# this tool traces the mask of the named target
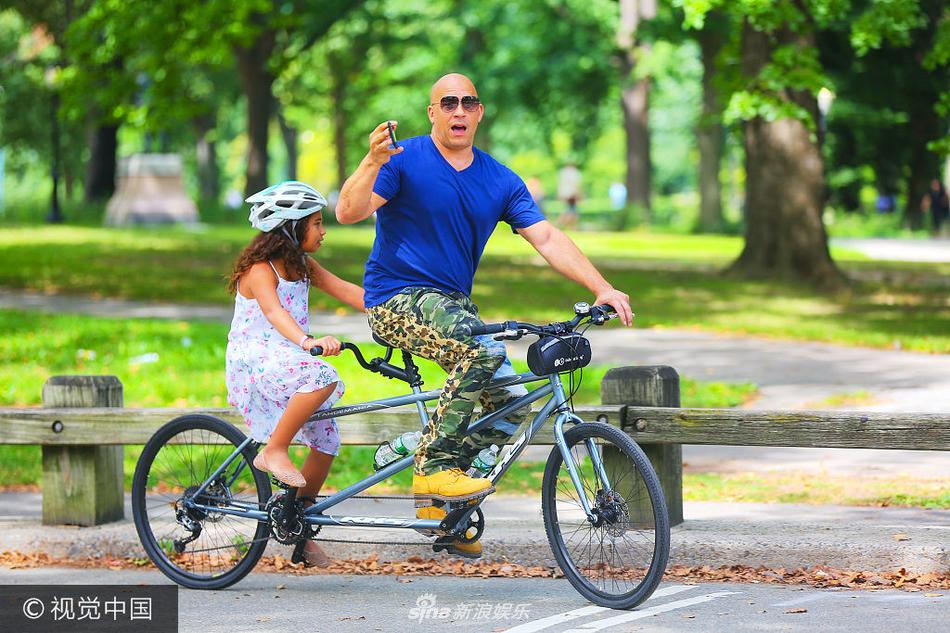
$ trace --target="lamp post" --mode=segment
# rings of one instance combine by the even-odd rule
[[[62,223],[64,219],[60,208],[58,191],[60,166],[60,131],[58,118],[59,100],[59,95],[55,85],[58,72],[58,68],[54,64],[47,68],[45,75],[45,82],[51,93],[50,104],[52,161],[51,166],[52,190],[50,211],[46,219],[47,223]]]
[[[819,112],[819,138],[820,144],[824,144],[824,138],[827,131],[827,116],[836,97],[834,93],[826,87],[822,87],[819,91],[817,97],[817,101]]]

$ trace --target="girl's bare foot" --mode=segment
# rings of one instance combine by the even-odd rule
[[[301,472],[294,466],[285,450],[273,449],[266,447],[258,453],[253,462],[253,466],[257,469],[271,473],[275,478],[291,487],[300,488],[306,485],[306,480]]]

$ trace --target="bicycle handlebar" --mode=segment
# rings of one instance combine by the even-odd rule
[[[507,321],[500,323],[481,324],[470,328],[470,335],[475,336],[508,332],[517,332],[516,339],[525,334],[532,333],[540,335],[551,334],[563,334],[570,332],[586,318],[593,324],[602,325],[607,321],[618,316],[610,305],[597,305],[591,307],[589,313],[576,315],[571,321],[563,322],[556,322],[545,325],[539,325],[514,321]],[[404,372],[399,368],[388,363],[389,358],[366,361],[358,347],[351,343],[342,343],[341,350],[348,350],[352,352],[361,366],[366,369],[401,378]],[[320,356],[323,352],[322,346],[314,346],[308,352],[313,356]]]
[[[540,335],[553,334],[557,335],[572,332],[586,317],[592,324],[603,325],[607,321],[618,316],[610,305],[597,305],[590,308],[589,313],[576,315],[571,321],[550,323],[546,325],[539,325],[514,321],[506,321],[501,323],[485,324],[470,327],[471,336],[477,336],[507,332],[519,332],[511,338],[519,338],[525,334],[531,333]]]
[[[473,336],[478,336],[499,333],[509,329],[515,329],[515,327],[509,327],[509,325],[517,326],[517,322],[503,322],[505,323],[485,324],[474,326],[470,328],[470,334]]]
[[[341,343],[341,350],[349,350],[353,352],[357,358],[358,362],[365,368],[370,368],[370,365],[365,360],[357,346],[351,343]],[[323,354],[323,347],[318,345],[310,348],[309,353],[313,356],[319,356]]]

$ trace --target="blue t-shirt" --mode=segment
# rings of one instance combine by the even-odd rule
[[[365,305],[371,307],[381,304],[407,287],[426,286],[470,295],[475,272],[486,243],[499,221],[504,221],[514,229],[526,228],[544,219],[520,177],[486,153],[474,147],[474,160],[465,170],[457,171],[441,155],[430,136],[418,136],[399,141],[405,151],[392,157],[381,169],[375,182],[374,192],[388,201],[377,210],[376,238],[364,273]]]

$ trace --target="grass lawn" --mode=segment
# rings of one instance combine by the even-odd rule
[[[950,352],[950,265],[871,262],[856,253],[832,250],[842,267],[869,281],[856,282],[848,292],[818,296],[808,288],[782,283],[741,281],[720,276],[717,272],[741,251],[741,237],[581,232],[572,236],[614,285],[630,293],[639,327],[684,327],[849,344],[943,353]],[[6,228],[0,235],[0,287],[171,302],[228,304],[233,300],[225,293],[224,278],[237,253],[254,233],[242,227],[212,226],[196,230],[178,228],[124,229],[45,227]],[[524,241],[503,228],[497,231],[486,249],[472,293],[486,319],[548,320],[566,317],[574,300],[590,299],[582,289],[554,273]],[[370,227],[330,227],[326,244],[317,255],[329,269],[346,278],[359,283],[374,234]],[[313,293],[310,304],[321,309],[347,309],[321,293]],[[525,297],[524,302],[513,302],[512,297]]]

